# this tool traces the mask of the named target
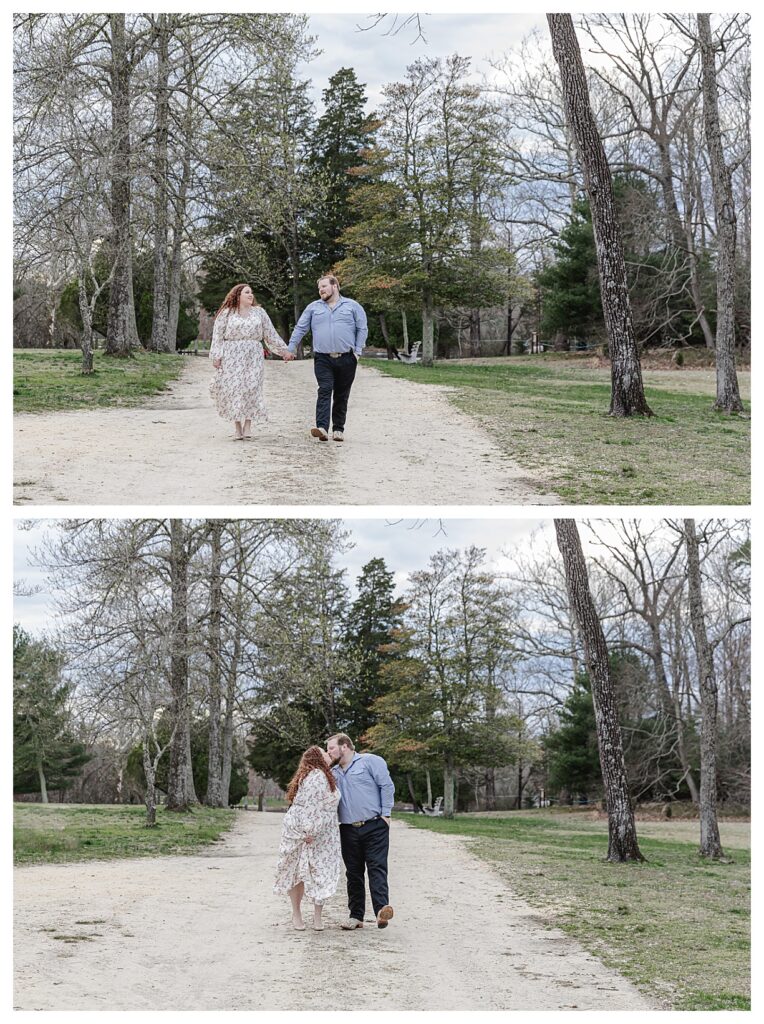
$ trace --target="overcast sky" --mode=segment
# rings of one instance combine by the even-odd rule
[[[363,565],[373,557],[382,557],[395,575],[397,587],[404,588],[409,573],[426,566],[431,556],[441,548],[465,548],[472,544],[485,548],[490,562],[500,569],[503,563],[502,551],[519,544],[525,545],[536,530],[552,531],[551,521],[530,520],[472,519],[423,520],[345,519],[342,524],[352,533],[353,548],[337,558],[337,563],[347,569],[347,581],[353,587]],[[31,564],[30,552],[41,543],[44,533],[55,523],[38,521],[31,530],[25,530],[17,523],[14,541],[15,579],[40,591],[29,596],[16,597],[14,601],[14,620],[31,632],[38,633],[50,630],[55,624],[55,614],[45,573]]]
[[[310,33],[316,37],[316,46],[324,52],[302,70],[305,76],[313,80],[314,97],[319,115],[322,109],[321,96],[331,76],[342,67],[353,67],[360,82],[366,84],[367,110],[378,109],[382,101],[381,89],[385,84],[403,79],[407,65],[422,56],[444,57],[455,52],[473,58],[473,69],[478,73],[489,71],[488,57],[498,57],[515,46],[534,28],[546,31],[545,14],[441,14],[423,15],[422,20],[426,41],[415,40],[416,30],[411,26],[402,28],[397,35],[384,33],[392,24],[390,18],[384,23],[365,32],[358,29],[371,24],[368,14],[338,14],[310,15]]]

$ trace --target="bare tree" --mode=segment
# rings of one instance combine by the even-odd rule
[[[592,599],[586,565],[576,523],[569,519],[554,519],[557,541],[564,565],[570,603],[574,613],[583,645],[586,662],[590,678],[595,712],[601,769],[606,796],[609,830],[608,860],[615,862],[638,861],[645,860],[639,849],[625,766],[622,740],[610,670],[608,651],[601,623]]]
[[[702,719],[701,726],[700,837],[700,855],[717,860],[723,856],[717,820],[716,748],[717,732],[718,692],[713,661],[713,656],[706,629],[703,603],[698,540],[695,519],[684,519],[684,536],[687,553],[687,576],[691,622],[695,644],[700,682]]]
[[[718,249],[717,260],[716,397],[715,409],[729,414],[743,410],[735,364],[735,260],[737,236],[737,222],[729,167],[725,161],[718,106],[718,93],[713,41],[709,14],[697,14],[697,24],[701,58],[704,124],[712,177]]]
[[[611,363],[611,393],[610,416],[652,415],[644,394],[639,353],[634,332],[622,238],[616,215],[611,173],[591,107],[585,71],[571,16],[566,14],[548,14],[548,19],[554,55],[559,67],[567,120],[572,129],[591,207],[595,238],[604,317],[609,340]]]

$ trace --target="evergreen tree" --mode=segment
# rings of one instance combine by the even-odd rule
[[[587,795],[593,791],[602,789],[595,716],[590,683],[587,673],[581,672],[577,677],[573,687],[560,712],[560,726],[544,740],[548,756],[548,786],[551,791],[566,791],[570,800],[576,795]]]
[[[62,659],[60,652],[46,642],[34,640],[20,626],[13,626],[13,692],[14,698],[13,721],[14,735],[13,780],[14,792],[23,793],[39,792],[43,803],[48,803],[48,790],[64,790],[90,758],[83,744],[72,735],[67,704],[71,688],[61,679]]]
[[[323,94],[324,112],[318,121],[314,135],[309,163],[324,179],[326,190],[325,202],[312,220],[311,231],[313,238],[316,276],[328,271],[345,256],[345,247],[339,240],[342,233],[354,223],[358,216],[352,210],[351,197],[358,185],[358,178],[351,172],[363,162],[363,151],[373,146],[377,122],[365,113],[366,98],[364,85],[358,81],[354,69],[342,67],[331,77]]]
[[[357,581],[358,594],[351,607],[347,622],[346,642],[355,654],[357,673],[344,692],[342,713],[345,731],[357,740],[376,722],[377,716],[373,708],[374,701],[385,693],[387,686],[382,669],[396,655],[391,643],[394,631],[401,627],[403,607],[394,597],[394,573],[388,569],[383,558],[374,558],[364,565]]]
[[[563,229],[554,245],[556,261],[539,273],[538,280],[542,294],[542,311],[541,330],[547,337],[561,332],[567,337],[587,338],[593,334],[602,334],[604,329],[595,244],[590,207],[588,201],[578,200],[569,224]]]

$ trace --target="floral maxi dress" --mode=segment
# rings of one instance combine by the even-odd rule
[[[325,775],[320,769],[313,769],[301,782],[293,803],[287,812],[283,823],[276,877],[273,889],[274,893],[284,895],[301,882],[305,883],[305,895],[315,903],[322,904],[336,892],[341,872],[341,850],[337,808],[340,798],[339,790],[331,791]],[[304,841],[306,836],[313,836],[313,841],[310,845]]]
[[[262,346],[264,342],[270,351],[282,353],[288,349],[276,331],[265,310],[259,306],[254,306],[245,314],[228,310],[218,315],[215,321],[210,352],[210,359],[222,358],[222,365],[216,372],[210,387],[210,392],[219,415],[229,422],[251,420],[258,423],[268,422],[264,396],[264,356]]]

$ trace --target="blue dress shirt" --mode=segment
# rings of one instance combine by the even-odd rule
[[[341,796],[338,810],[340,823],[345,824],[372,819],[378,816],[389,817],[392,809],[395,788],[384,759],[376,754],[356,754],[345,770],[337,764],[332,770],[338,785]]]
[[[368,335],[367,319],[363,307],[354,300],[341,296],[333,309],[322,299],[316,300],[307,306],[300,317],[291,335],[288,347],[293,353],[308,330],[312,331],[312,348],[314,353],[341,353],[352,351],[360,358]]]

